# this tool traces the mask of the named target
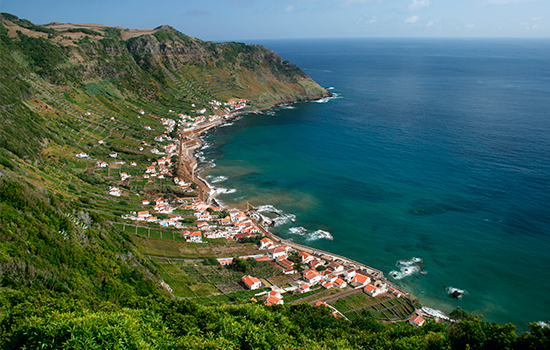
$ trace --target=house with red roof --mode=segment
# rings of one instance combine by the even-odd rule
[[[287,257],[280,257],[274,260],[286,270],[291,269],[293,269],[294,263],[286,258]]]
[[[265,298],[265,303],[268,307],[269,306],[276,304],[280,305],[284,304],[284,301],[281,299],[276,297],[270,296],[266,297]]]
[[[301,285],[296,291],[301,294],[304,293],[311,291],[310,286],[307,284],[301,284]]]
[[[310,268],[316,268],[323,265],[318,259],[314,259],[310,261],[308,265],[309,265]]]
[[[309,269],[307,273],[304,271],[303,279],[310,285],[314,285],[318,283],[322,280],[322,277],[317,271]]]
[[[266,238],[261,239],[259,243],[259,249],[270,249],[274,247],[274,244],[272,240],[266,237]]]
[[[243,282],[248,289],[253,290],[258,289],[260,288],[262,284],[260,280],[257,278],[256,278],[249,275],[247,276],[243,276],[242,279]]]
[[[356,275],[356,271],[352,268],[349,269],[344,271],[343,276],[347,281],[351,281],[355,276]]]
[[[425,320],[420,316],[413,316],[409,321],[410,324],[415,327],[421,327],[425,322]]]
[[[376,297],[377,295],[381,294],[382,290],[379,288],[369,283],[368,282],[364,288],[364,292],[368,295],[372,297]]]
[[[202,241],[202,233],[199,231],[194,231],[196,232],[190,232],[189,234],[189,238],[185,241],[190,242],[201,243]]]
[[[307,264],[313,260],[314,260],[314,257],[311,255],[305,252],[301,252],[299,255],[303,264]]]
[[[232,223],[231,218],[229,217],[224,217],[226,218],[222,218],[217,220],[218,224],[225,225],[231,225]]]
[[[354,277],[352,279],[350,283],[351,284],[355,286],[355,288],[359,288],[362,287],[371,282],[371,281],[370,277],[357,273],[356,273]]]
[[[207,222],[201,222],[197,224],[197,229],[202,231],[203,230],[210,230],[211,227],[210,226]]]
[[[287,256],[287,252],[291,249],[289,246],[285,245],[281,245],[271,249],[269,252],[269,255],[273,258],[271,259],[275,259],[282,256]]]
[[[334,286],[334,287],[339,288],[345,288],[347,285],[347,283],[343,280],[339,278],[338,278],[332,282]]]
[[[219,258],[217,259],[220,264],[221,265],[223,266],[232,264],[233,262],[233,258],[231,257],[229,258]]]

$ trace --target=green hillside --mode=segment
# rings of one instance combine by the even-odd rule
[[[196,227],[196,218],[184,206],[199,195],[196,184],[176,186],[172,178],[184,173],[175,162],[166,168],[166,177],[150,177],[143,171],[152,165],[157,168],[168,146],[189,123],[207,123],[234,110],[234,101],[246,100],[246,112],[286,103],[322,98],[328,93],[298,68],[264,47],[237,43],[211,43],[189,37],[167,26],[146,30],[134,30],[115,27],[53,23],[40,26],[6,13],[0,15],[0,280],[0,349],[473,349],[549,349],[550,330],[532,323],[529,333],[517,334],[514,326],[489,324],[458,309],[452,316],[459,322],[429,322],[417,329],[406,322],[382,323],[372,309],[360,310],[359,297],[340,302],[351,320],[335,317],[330,308],[303,303],[267,306],[250,298],[253,294],[234,281],[250,270],[261,278],[285,281],[285,275],[267,263],[247,264],[240,259],[238,269],[219,266],[216,256],[236,257],[258,252],[251,243],[229,242],[225,239],[212,239],[202,243],[187,243],[182,237],[181,230]],[[181,229],[163,228],[148,222],[136,224],[124,218],[131,213],[152,209],[143,202],[161,197],[181,204],[173,213],[183,217]],[[114,186],[121,191],[118,195],[109,194]],[[158,214],[158,219],[168,219],[168,214]],[[177,124],[168,130],[167,121]],[[397,306],[388,301],[387,308]]]

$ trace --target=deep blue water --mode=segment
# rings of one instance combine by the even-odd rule
[[[550,142],[550,40],[327,39],[254,42],[266,46],[301,68],[322,86],[331,87],[338,97],[325,103],[303,103],[276,110],[270,115],[248,115],[229,126],[220,128],[206,137],[211,146],[203,151],[206,158],[215,162],[216,166],[202,173],[211,180],[221,175],[229,179],[214,185],[237,191],[218,197],[227,205],[270,205],[297,218],[273,229],[281,236],[361,261],[389,273],[400,259],[422,258],[425,275],[417,274],[393,281],[418,296],[423,304],[449,312],[457,306],[475,314],[484,314],[484,320],[501,323],[512,322],[522,328],[529,322],[550,319]],[[462,300],[449,299],[445,289],[448,285],[469,291]],[[312,234],[318,230],[330,232],[335,240],[318,239]],[[308,230],[300,235],[291,233],[290,228]]]

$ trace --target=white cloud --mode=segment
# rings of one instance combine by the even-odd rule
[[[295,6],[294,5],[290,5],[285,8],[285,12],[290,13],[294,11],[295,10]]]
[[[543,19],[543,17],[533,17],[529,20],[534,21],[539,21]]]
[[[422,9],[422,8],[430,6],[430,0],[413,0],[412,4],[409,5],[409,9],[413,11]]]
[[[426,23],[426,26],[429,27],[435,25],[435,22],[433,21],[428,21],[430,22]]]
[[[469,24],[465,26],[467,29],[474,29],[476,26],[473,24]]]
[[[406,23],[414,23],[419,22],[417,21],[421,18],[419,17],[421,16],[415,15],[409,18],[404,21]]]
[[[357,22],[357,24],[361,24],[364,23],[368,24],[372,24],[377,22],[377,20],[376,16],[372,16],[372,18],[371,19],[367,19],[367,14],[361,16]]]

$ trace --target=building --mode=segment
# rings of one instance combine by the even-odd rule
[[[379,288],[369,283],[364,287],[364,292],[368,295],[372,297],[376,297],[377,295],[381,294],[382,290]]]
[[[261,282],[259,279],[248,275],[249,276],[243,276],[242,279],[243,282],[248,289],[253,290],[261,288],[262,283]]]
[[[421,327],[425,322],[425,320],[420,316],[413,316],[409,321],[410,324],[415,327]]]
[[[274,244],[272,240],[266,237],[266,238],[261,239],[259,243],[259,249],[270,249],[274,247]]]

